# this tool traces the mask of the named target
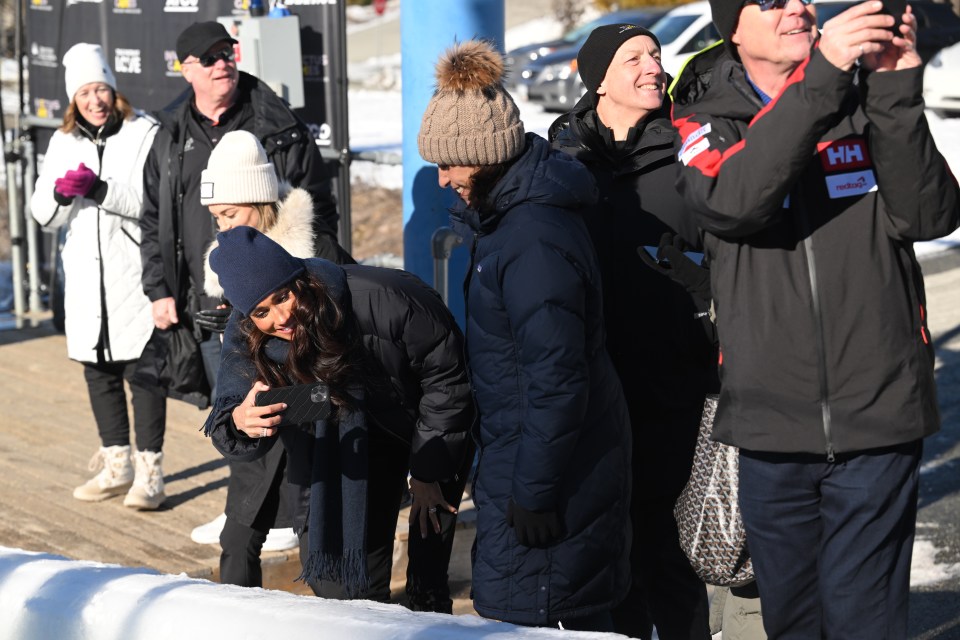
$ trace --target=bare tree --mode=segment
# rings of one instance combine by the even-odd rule
[[[563,31],[566,32],[578,25],[583,14],[586,8],[586,0],[552,0],[553,9],[556,17],[563,27]]]

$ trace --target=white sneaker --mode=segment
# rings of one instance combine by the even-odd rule
[[[217,518],[205,524],[195,527],[191,532],[190,537],[195,543],[202,544],[219,544],[220,534],[226,522],[226,514],[220,514]]]
[[[283,551],[295,548],[299,546],[299,538],[294,532],[292,528],[275,528],[270,530],[262,548],[263,551]]]

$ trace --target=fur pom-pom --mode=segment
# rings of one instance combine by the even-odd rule
[[[499,84],[503,76],[504,68],[502,56],[489,42],[480,40],[471,40],[461,43],[456,43],[442,55],[436,66],[437,89],[441,91],[456,91],[481,90],[486,87]]]

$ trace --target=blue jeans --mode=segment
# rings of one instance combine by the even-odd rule
[[[216,333],[211,333],[208,337],[199,343],[199,347],[206,377],[211,389],[210,396],[211,404],[216,397],[216,382],[219,369],[222,346],[221,335]]]
[[[919,440],[901,445],[837,456],[835,463],[828,462],[825,455],[787,454],[740,451],[739,500],[760,593],[765,631],[770,638],[906,638],[910,569],[917,508],[919,466],[923,442]]]

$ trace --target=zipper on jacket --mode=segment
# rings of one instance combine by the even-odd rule
[[[832,441],[832,430],[827,369],[826,364],[826,352],[822,308],[819,293],[816,264],[813,247],[812,229],[804,208],[801,207],[799,217],[804,237],[803,243],[808,266],[808,273],[811,290],[815,336],[818,356],[818,374],[820,390],[820,400],[822,424],[826,443],[827,461],[831,463],[835,462],[835,453]],[[792,196],[800,196],[799,190]]]

